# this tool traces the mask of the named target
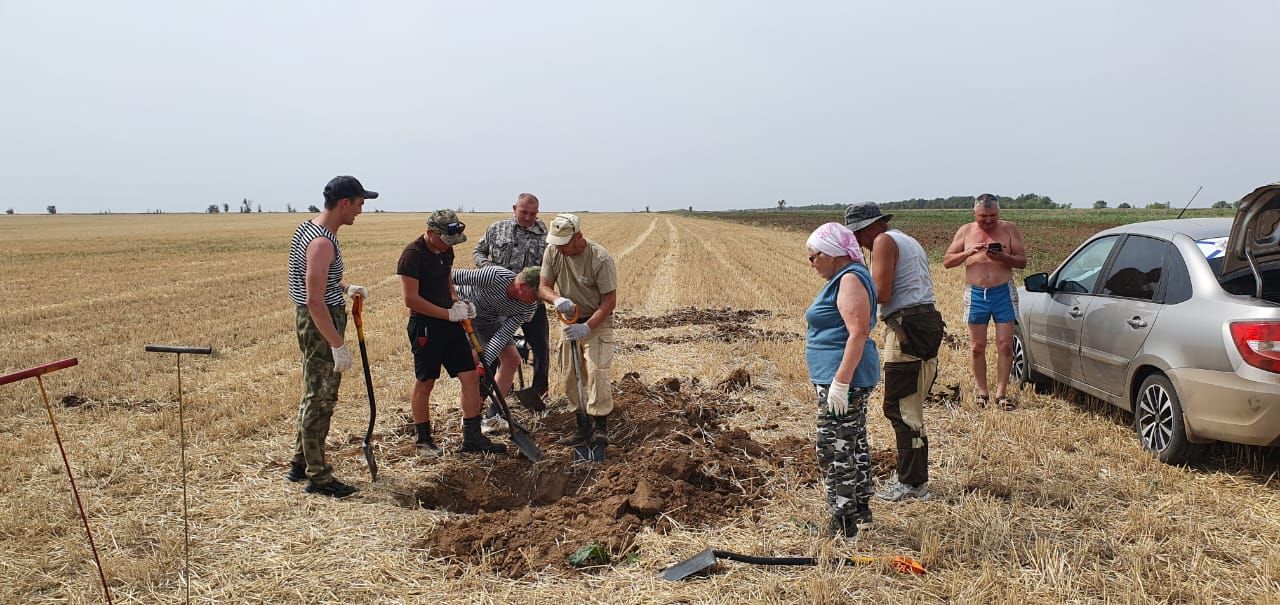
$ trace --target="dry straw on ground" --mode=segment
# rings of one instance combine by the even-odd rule
[[[1261,450],[1218,447],[1214,460],[1190,469],[1160,466],[1139,450],[1125,415],[1091,403],[1023,391],[1018,412],[973,408],[959,305],[960,273],[935,269],[941,307],[958,337],[943,352],[937,402],[929,408],[933,501],[875,506],[877,526],[849,544],[816,534],[824,518],[820,489],[805,471],[770,474],[769,498],[719,512],[713,525],[670,524],[636,534],[627,560],[583,573],[550,566],[517,578],[416,547],[463,517],[414,507],[412,493],[439,475],[432,462],[411,457],[405,422],[412,367],[405,346],[395,258],[422,226],[423,216],[367,214],[341,232],[349,279],[372,289],[366,329],[380,408],[378,454],[384,462],[379,483],[370,485],[358,451],[367,413],[360,376],[348,374],[330,438],[339,477],[357,482],[364,491],[343,503],[308,495],[282,478],[293,440],[299,373],[284,275],[287,240],[300,215],[146,216],[19,216],[0,219],[0,289],[12,296],[0,313],[0,373],[74,355],[82,365],[47,377],[54,401],[73,394],[85,403],[56,410],[117,602],[176,602],[181,596],[182,531],[173,358],[142,353],[146,342],[212,345],[217,355],[184,361],[190,461],[193,597],[196,602],[531,602],[1186,602],[1253,603],[1280,600],[1280,499]],[[768,311],[748,322],[766,335],[718,338],[713,324],[620,328],[615,380],[634,370],[647,384],[669,376],[708,387],[741,367],[753,378],[719,419],[765,445],[812,438],[812,391],[805,379],[802,339],[768,338],[767,334],[801,334],[803,310],[821,284],[803,258],[803,235],[669,215],[586,215],[585,230],[619,257],[621,314],[631,318],[658,318],[690,307]],[[0,602],[101,602],[97,578],[34,384],[0,387],[0,577]],[[659,581],[655,572],[710,545],[753,554],[914,556],[931,570],[925,577],[897,576],[873,566],[765,569],[730,563],[714,576],[678,584]],[[456,386],[438,388],[433,408],[450,461],[459,442]],[[874,396],[869,414],[874,451],[883,451],[893,440]],[[496,215],[464,217],[476,235]],[[472,241],[460,248],[459,265],[467,265]],[[946,396],[948,384],[960,386],[959,402]]]

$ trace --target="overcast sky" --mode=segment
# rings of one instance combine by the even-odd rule
[[[270,210],[320,203],[323,184],[336,174],[353,174],[382,195],[375,207],[394,211],[457,207],[507,211],[517,192],[534,191],[548,210],[726,209],[770,206],[780,198],[793,205],[956,195],[1041,193],[1071,204],[1166,201],[1181,205],[1203,184],[1196,206],[1237,199],[1259,185],[1280,179],[1280,67],[1274,33],[1280,12],[1278,1],[894,2],[659,1],[629,2],[79,2],[0,0],[0,177],[6,185],[0,206],[35,213],[54,203],[61,212],[200,211],[209,204],[251,199]]]

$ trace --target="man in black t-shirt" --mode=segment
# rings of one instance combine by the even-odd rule
[[[442,364],[450,376],[460,380],[463,418],[462,452],[506,453],[505,446],[493,443],[481,433],[481,407],[478,376],[472,351],[466,335],[459,322],[476,317],[474,306],[459,299],[451,280],[454,253],[453,246],[466,241],[465,226],[452,210],[437,210],[430,215],[425,232],[405,248],[398,262],[396,272],[401,278],[405,303],[411,312],[407,330],[414,361],[416,381],[411,394],[411,409],[417,433],[417,446],[422,455],[433,457],[442,454],[431,436],[430,413],[430,396]]]

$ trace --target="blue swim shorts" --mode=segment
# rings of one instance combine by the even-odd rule
[[[987,288],[968,286],[964,291],[963,310],[967,323],[985,325],[993,319],[997,323],[1014,323],[1017,319],[1017,293],[1015,283],[1011,281],[1006,283]]]

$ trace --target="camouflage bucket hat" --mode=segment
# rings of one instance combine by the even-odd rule
[[[465,242],[467,238],[464,232],[465,224],[460,221],[454,211],[446,209],[441,209],[433,212],[428,219],[427,223],[430,230],[438,234],[445,243],[451,246]]]
[[[883,214],[877,203],[873,202],[865,202],[848,205],[845,209],[844,224],[849,230],[856,232],[869,226],[878,221],[891,219],[893,214]]]

